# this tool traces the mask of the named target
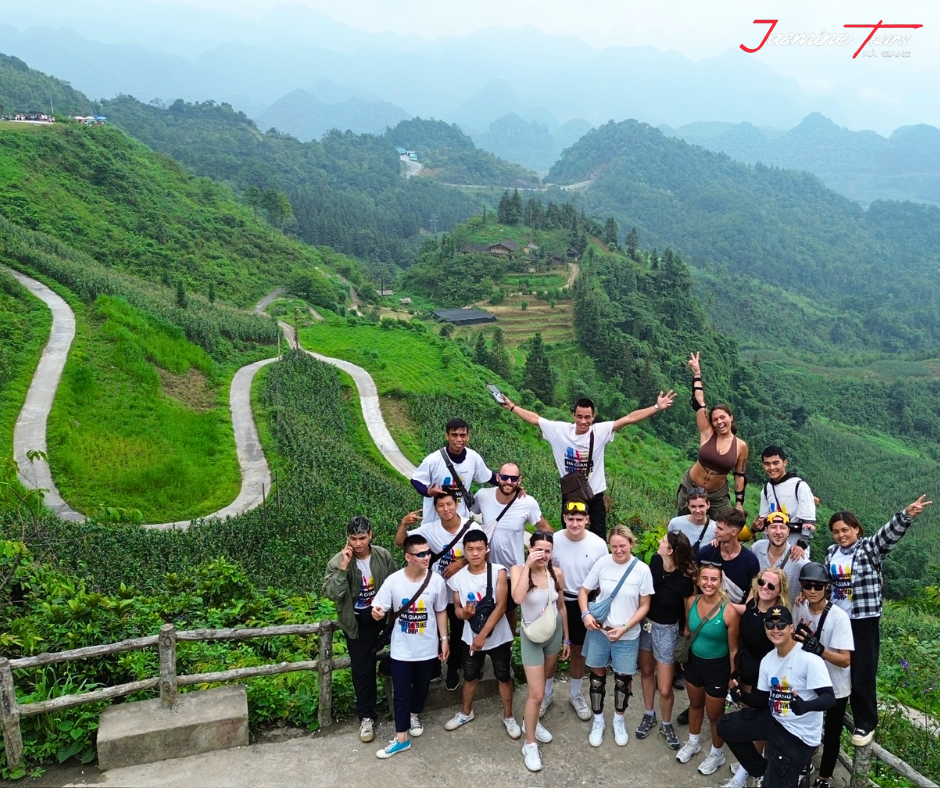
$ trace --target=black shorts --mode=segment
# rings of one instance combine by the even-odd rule
[[[730,665],[728,656],[711,659],[703,659],[691,653],[688,662],[685,667],[685,675],[686,683],[699,688],[704,688],[707,695],[714,698],[725,698],[727,694],[730,680]]]
[[[572,645],[577,646],[583,646],[586,635],[586,629],[584,625],[578,600],[565,598],[565,604],[567,613],[569,637]]]
[[[486,656],[489,655],[492,663],[494,674],[499,682],[509,682],[511,678],[511,663],[512,641],[508,641],[491,649],[478,651],[471,654],[468,646],[465,651],[463,665],[463,676],[465,681],[475,681],[479,679],[482,672]]]

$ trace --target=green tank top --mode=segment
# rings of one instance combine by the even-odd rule
[[[698,657],[702,659],[715,659],[729,656],[729,650],[727,628],[723,618],[723,611],[726,603],[723,601],[720,608],[708,622],[704,625],[692,644],[691,651]],[[694,632],[701,622],[701,617],[698,611],[698,600],[690,607],[689,626],[690,632]]]

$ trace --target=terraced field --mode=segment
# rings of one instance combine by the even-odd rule
[[[503,303],[497,306],[487,305],[483,307],[497,317],[497,324],[503,329],[505,342],[508,346],[518,346],[533,336],[536,332],[540,332],[544,341],[548,343],[565,343],[574,341],[572,301],[559,301],[554,308],[547,302],[538,300],[533,296],[513,296],[505,299]],[[492,329],[493,323],[465,328],[454,333],[458,336],[471,336],[480,330]],[[520,304],[525,300],[529,303],[524,311]]]

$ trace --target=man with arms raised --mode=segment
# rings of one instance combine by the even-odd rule
[[[463,552],[463,538],[472,525],[472,521],[458,513],[458,501],[455,493],[449,490],[436,495],[434,501],[436,517],[422,521],[422,510],[413,511],[403,518],[396,533],[395,544],[401,547],[409,536],[418,535],[427,540],[434,555],[438,557],[431,568],[446,581],[467,564]],[[453,638],[447,663],[447,678],[444,686],[450,691],[455,691],[459,685],[459,671],[463,662],[463,651],[462,638],[464,623],[456,614],[454,605],[452,599],[447,606],[447,617],[450,624],[450,633]],[[421,523],[418,527],[410,531],[407,526]],[[432,680],[440,680],[436,670]]]
[[[474,720],[472,705],[486,657],[490,657],[503,705],[503,723],[511,739],[518,739],[522,732],[513,715],[513,681],[511,670],[513,635],[506,618],[508,591],[507,571],[504,567],[488,560],[488,538],[482,530],[473,528],[464,536],[464,551],[469,563],[446,582],[452,592],[457,616],[464,621],[463,641],[466,646],[462,707],[443,727],[450,732]]]
[[[390,553],[382,547],[371,544],[373,533],[370,521],[365,516],[356,516],[347,524],[347,544],[327,565],[321,593],[335,603],[338,620],[346,638],[356,699],[356,710],[360,723],[360,740],[366,743],[373,740],[376,715],[376,645],[383,626],[372,617],[372,602],[377,590],[395,570],[395,563]]]
[[[445,429],[446,446],[426,456],[412,476],[411,485],[424,497],[423,510],[423,521],[435,519],[434,499],[437,494],[447,491],[453,493],[457,502],[459,514],[467,518],[470,514],[470,507],[464,499],[464,491],[469,492],[473,481],[496,484],[495,474],[488,468],[480,455],[468,447],[470,426],[464,419],[454,418],[447,422]]]
[[[616,433],[626,425],[639,422],[671,406],[676,395],[672,390],[667,393],[661,391],[654,406],[636,410],[614,421],[595,423],[595,408],[592,400],[583,397],[576,402],[573,411],[574,423],[546,420],[534,412],[521,408],[504,395],[505,401],[503,407],[516,414],[525,421],[541,429],[543,438],[550,444],[560,477],[578,471],[586,476],[593,495],[589,502],[590,530],[602,539],[606,539],[606,510],[604,502],[604,493],[607,487],[604,463],[605,446],[614,439]]]
[[[396,737],[375,754],[383,760],[411,748],[409,732],[413,738],[422,735],[425,727],[419,717],[428,694],[432,667],[438,660],[439,642],[441,652],[440,659],[446,659],[449,653],[448,638],[446,634],[446,608],[448,595],[444,581],[439,574],[429,571],[428,562],[432,553],[425,538],[419,534],[404,539],[405,568],[392,574],[381,586],[373,599],[372,617],[380,622],[387,613],[401,611],[392,626],[391,647],[391,668],[394,693],[394,711]]]
[[[554,530],[542,514],[539,504],[532,495],[524,495],[521,489],[522,476],[519,466],[513,463],[504,463],[496,474],[497,486],[481,489],[475,497],[480,506],[484,530],[489,540],[490,560],[495,564],[504,566],[508,574],[511,567],[525,563],[524,544],[526,537],[525,526],[530,523],[537,530],[550,532]],[[517,607],[511,602],[507,615],[511,629],[515,633]]]
[[[593,716],[590,708],[582,693],[586,665],[582,651],[586,633],[577,594],[597,560],[609,554],[605,540],[588,530],[589,521],[586,503],[571,500],[565,506],[563,517],[565,528],[555,534],[552,564],[562,570],[564,582],[563,592],[569,626],[570,651],[569,664],[570,680],[569,701],[582,721],[591,720]],[[540,718],[554,699],[553,694],[554,673],[546,678],[545,692],[540,710]]]

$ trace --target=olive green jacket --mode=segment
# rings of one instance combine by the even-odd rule
[[[334,602],[339,623],[347,638],[358,638],[358,624],[355,614],[355,603],[359,596],[362,580],[362,576],[354,556],[346,570],[341,569],[342,553],[340,552],[331,559],[327,566],[322,587],[322,595]],[[392,556],[385,548],[372,544],[370,566],[375,582],[376,591],[397,568]]]

